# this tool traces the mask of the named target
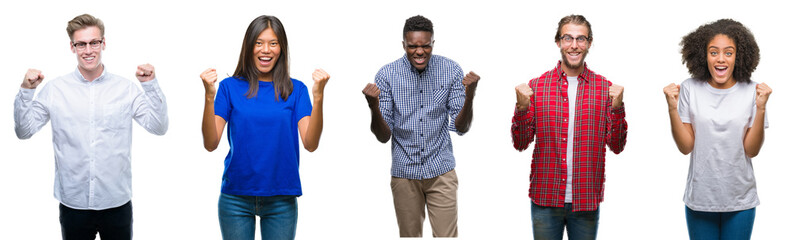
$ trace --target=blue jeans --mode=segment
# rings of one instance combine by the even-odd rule
[[[222,236],[226,240],[253,240],[255,235],[255,228],[256,216],[260,216],[260,227],[261,235],[263,240],[272,239],[294,239],[295,237],[298,211],[297,206],[296,196],[271,196],[265,197],[234,195],[221,193],[218,205],[218,213]]]
[[[534,239],[541,240],[561,240],[563,237],[564,228],[566,225],[568,240],[596,239],[599,215],[599,209],[592,211],[584,211],[572,212],[572,204],[564,204],[564,208],[558,207],[546,207],[537,205],[531,202],[531,213]]]
[[[740,211],[730,212],[708,212],[696,211],[686,207],[686,216],[689,235],[691,240],[746,240],[751,238],[756,209],[754,208]]]

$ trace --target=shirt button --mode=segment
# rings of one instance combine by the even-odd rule
[[[422,119],[420,119],[418,120],[422,122]]]
[[[566,141],[566,138],[561,138],[562,141]]]
[[[563,101],[566,102],[567,102],[567,98],[564,98]]]
[[[420,105],[420,108],[423,108],[423,105]]]
[[[424,152],[422,151],[424,151],[423,147],[420,151]]]
[[[566,159],[564,158],[562,158],[562,161],[566,161]]]
[[[419,89],[419,93],[422,93],[424,91],[420,90]]]
[[[419,135],[422,137],[425,135],[421,134]]]
[[[562,121],[567,122],[567,119],[566,118]]]

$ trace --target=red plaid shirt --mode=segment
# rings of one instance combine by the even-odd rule
[[[528,145],[536,138],[531,167],[529,196],[535,204],[542,206],[564,207],[567,176],[567,144],[569,109],[566,74],[562,71],[560,60],[555,69],[547,72],[538,78],[533,79],[528,83],[534,93],[530,100],[529,108],[523,111],[515,110],[511,129],[514,148],[520,151],[527,149]],[[624,106],[612,109],[609,94],[609,87],[613,84],[602,76],[594,73],[584,65],[584,70],[578,77],[579,82],[576,96],[574,132],[573,181],[572,187],[573,211],[595,211],[603,198],[603,184],[605,180],[605,143],[615,153],[621,153],[626,142],[627,128]]]

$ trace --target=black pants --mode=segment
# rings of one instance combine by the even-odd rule
[[[96,233],[98,232],[102,240],[130,240],[132,237],[132,206],[131,201],[119,207],[102,210],[84,210],[72,209],[60,203],[60,220],[63,240],[92,240],[96,238]]]

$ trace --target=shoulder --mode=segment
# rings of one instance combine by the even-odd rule
[[[455,70],[461,71],[461,66],[455,61],[449,58],[439,55],[432,55],[432,57],[436,65],[439,65],[441,69],[444,69]]]
[[[293,85],[294,90],[295,89],[307,89],[307,87],[302,81],[292,78],[291,77],[291,81]]]
[[[689,78],[685,80],[680,84],[680,88],[688,89],[693,88],[703,87],[706,82],[692,78]]]
[[[228,77],[220,81],[219,85],[220,87],[233,88],[237,88],[242,87],[246,88],[248,84],[246,80],[236,77],[231,76],[233,77]]]

